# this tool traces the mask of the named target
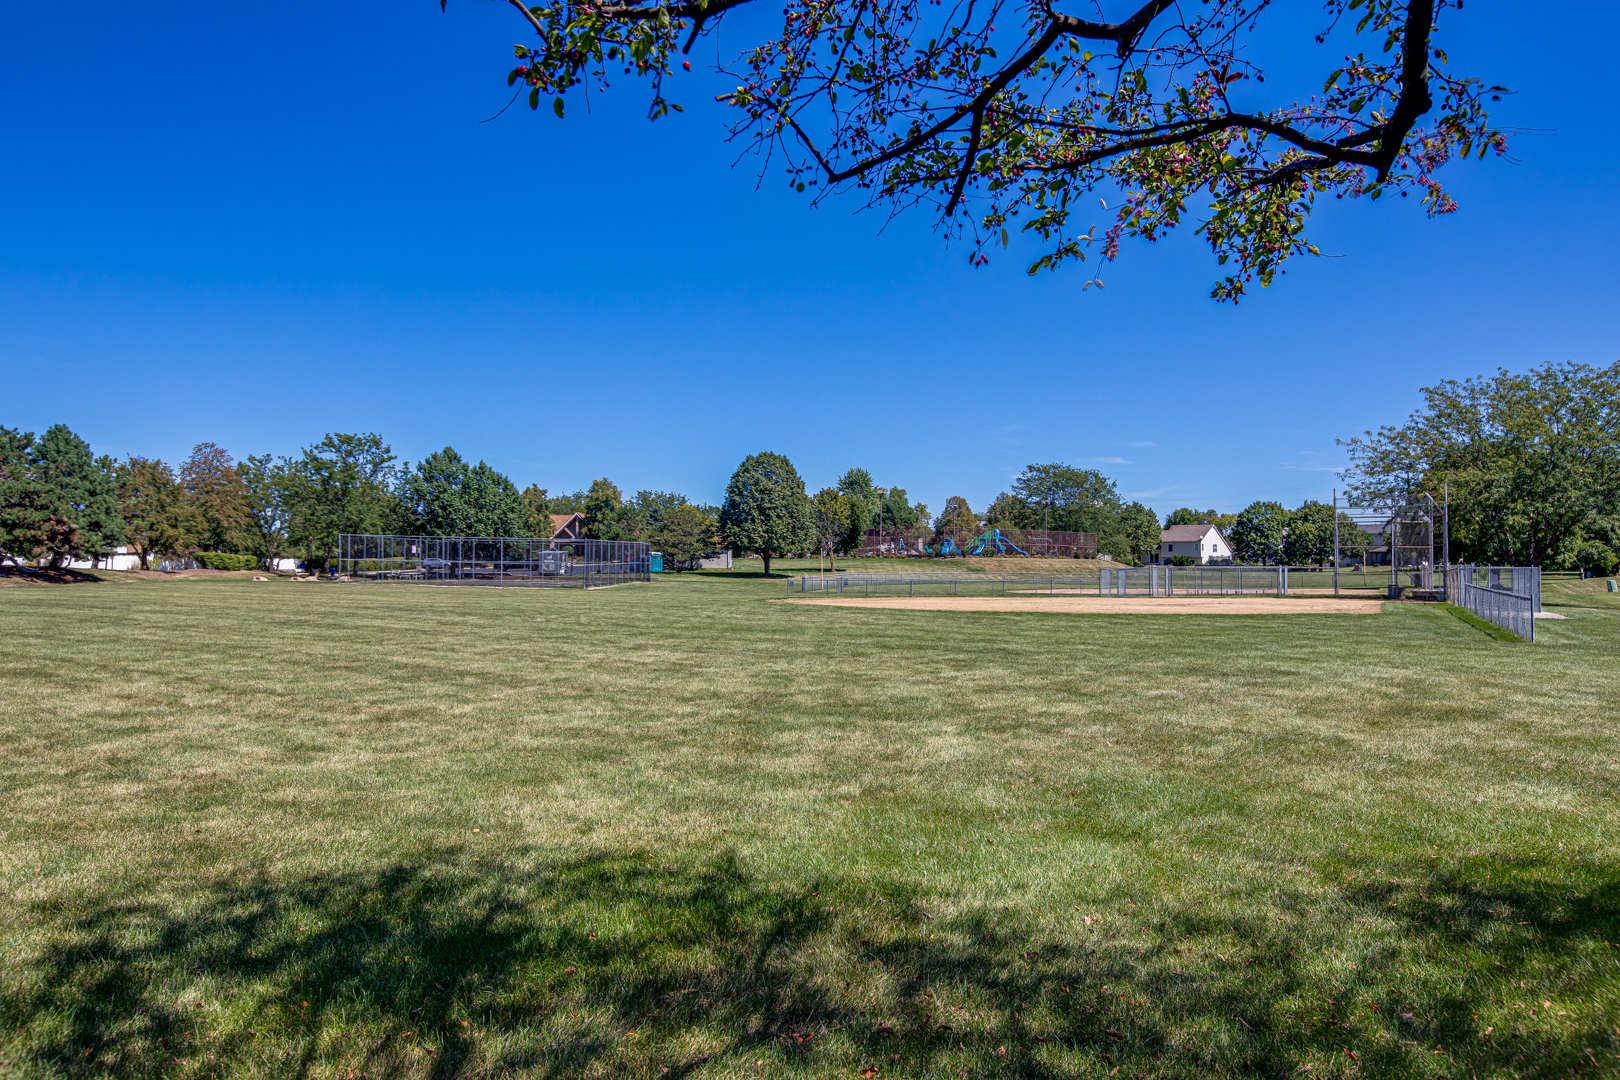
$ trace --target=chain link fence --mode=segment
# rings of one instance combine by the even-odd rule
[[[1287,567],[1227,566],[1222,567],[1151,565],[1133,568],[1108,568],[1071,574],[970,573],[846,573],[807,575],[787,581],[788,593],[844,595],[854,591],[863,596],[928,595],[1002,596],[1019,595],[1176,596],[1221,595],[1289,595],[1289,571]]]
[[[1539,567],[1511,567],[1463,565],[1453,567],[1446,573],[1446,599],[1479,617],[1531,643],[1535,642],[1535,616],[1541,609],[1541,572]]]
[[[450,585],[577,587],[591,588],[652,580],[650,543],[583,539],[451,537],[362,534],[341,534],[333,566],[339,578],[355,582],[387,582]]]

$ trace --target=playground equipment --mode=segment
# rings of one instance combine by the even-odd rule
[[[1002,555],[1094,558],[1097,553],[1096,534],[1038,530],[1006,530],[993,526],[976,535],[958,530],[935,534],[930,541],[919,536],[905,544],[915,554],[935,557],[958,556],[987,556]],[[887,553],[894,547],[880,547],[876,540],[887,538],[869,531],[868,542],[862,549],[862,555]]]
[[[999,528],[992,528],[977,537],[969,554],[976,556],[983,554],[987,545],[994,545],[996,554],[1005,555],[1010,550],[1020,555],[1028,555],[1029,553],[1016,545],[1009,539],[1003,536]]]

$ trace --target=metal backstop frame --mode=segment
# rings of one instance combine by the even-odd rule
[[[555,538],[413,536],[386,534],[341,534],[334,567],[339,578],[355,582],[382,582],[446,585],[595,588],[651,580],[651,545],[645,542]]]

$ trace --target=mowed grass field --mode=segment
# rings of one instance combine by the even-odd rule
[[[1148,616],[872,611],[772,603],[785,588],[737,570],[593,592],[193,580],[0,589],[0,1075],[11,1077],[1536,1077],[1620,1075],[1620,604],[1591,581],[1550,587],[1538,645],[1500,641],[1435,606],[1387,605],[1384,615]]]

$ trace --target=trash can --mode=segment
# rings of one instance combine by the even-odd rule
[[[651,552],[651,573],[659,573],[663,572],[663,557],[661,553],[657,552]]]
[[[1393,600],[1403,600],[1406,589],[1406,586],[1391,583],[1388,587],[1388,599]]]

